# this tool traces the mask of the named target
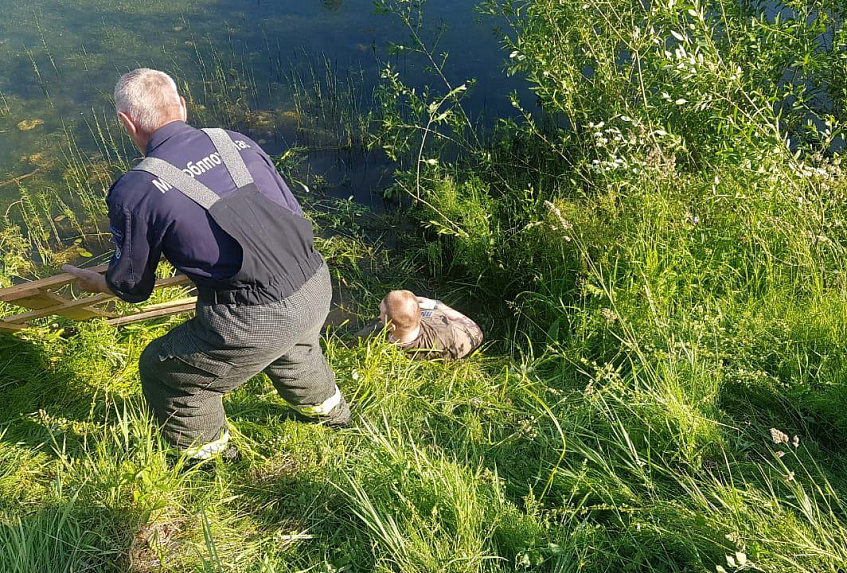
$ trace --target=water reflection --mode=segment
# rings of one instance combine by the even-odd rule
[[[188,99],[193,125],[219,125],[246,132],[274,155],[295,147],[303,150],[302,177],[311,181],[310,188],[379,207],[379,191],[388,184],[391,166],[356,150],[353,115],[368,106],[390,41],[403,41],[408,35],[392,18],[374,15],[372,0],[273,1],[219,0],[213,3],[196,0],[84,0],[75,2],[48,0],[0,0],[0,151],[0,214],[8,213],[13,220],[28,219],[32,205],[51,214],[43,223],[45,237],[77,236],[93,224],[110,181],[138,157],[113,120],[111,93],[119,74],[140,65],[162,69],[174,76]],[[504,82],[500,72],[503,56],[489,24],[476,23],[472,3],[430,0],[426,8],[435,23],[446,17],[453,27],[441,46],[452,54],[450,72],[454,81],[478,77],[475,99],[468,100],[472,110],[486,109],[495,117],[513,113],[506,95],[521,84],[519,79]],[[420,86],[426,81],[409,62],[404,62],[411,81]],[[321,104],[316,106],[303,94],[318,90]],[[299,80],[299,92],[291,86]]]

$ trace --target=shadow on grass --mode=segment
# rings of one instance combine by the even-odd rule
[[[79,396],[75,394],[79,386],[68,372],[59,372],[42,345],[18,336],[0,335],[0,390],[4,398],[0,403],[0,426],[5,431],[3,440],[13,442],[22,442],[34,447],[42,446],[51,440],[50,423],[54,416],[66,417],[74,410],[68,407],[69,402],[79,402]]]
[[[83,507],[71,500],[63,504],[43,507],[31,512],[8,517],[0,522],[0,569],[5,573],[61,573],[77,571],[91,571],[116,572],[130,570],[133,541],[141,519],[140,515],[101,508]]]
[[[66,454],[72,454],[76,448],[81,449],[85,433],[103,422],[109,410],[124,403],[121,397],[108,391],[108,383],[114,376],[114,372],[104,371],[94,375],[90,372],[79,372],[79,364],[89,362],[102,370],[103,357],[92,355],[100,349],[87,349],[84,342],[75,343],[61,336],[61,331],[41,330],[14,336],[0,335],[0,391],[4,395],[0,405],[0,440],[13,444],[25,444],[31,448],[49,452],[61,449]],[[91,382],[97,375],[103,382],[99,387]]]
[[[321,465],[300,452],[287,449],[279,452],[262,463],[252,465],[247,472],[230,475],[237,513],[247,513],[261,536],[267,537],[271,533],[278,540],[273,552],[283,556],[287,565],[305,569],[322,563],[331,566],[330,570],[370,571],[374,569],[374,557],[366,535],[356,525],[359,519],[351,512],[349,502],[335,483],[332,469],[339,465],[332,462]],[[300,444],[306,449],[314,444]],[[310,426],[316,432],[322,431]]]

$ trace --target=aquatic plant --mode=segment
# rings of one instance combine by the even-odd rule
[[[325,56],[320,60],[311,60],[305,65],[301,62],[291,65],[285,81],[291,90],[293,107],[291,119],[295,120],[300,144],[316,150],[358,151],[364,148],[368,139],[370,98],[366,89],[362,71],[342,72]]]

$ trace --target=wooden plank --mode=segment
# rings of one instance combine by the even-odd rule
[[[139,308],[139,311],[144,312],[185,305],[186,304],[196,304],[197,298],[195,297],[186,297],[178,299],[165,302],[147,305]]]
[[[103,293],[70,301],[63,299],[65,303],[59,306],[55,306],[40,309],[4,318],[4,322],[19,324],[30,320],[55,314],[69,318],[80,320],[76,316],[84,316],[87,318],[92,318],[98,316],[110,315],[96,309],[91,309],[85,308],[93,305],[103,303],[115,299],[113,295]]]
[[[60,307],[52,307],[48,309],[41,309],[4,318],[0,323],[0,327],[5,326],[12,328],[30,320],[55,314],[67,318],[79,320],[84,320],[96,317],[111,317],[110,324],[123,324],[150,317],[160,316],[193,310],[196,304],[196,297],[186,297],[167,302],[148,305],[141,308],[141,312],[119,317],[101,310],[87,307],[113,300],[114,296],[104,293],[96,295],[78,299]],[[25,326],[20,326],[16,331]],[[177,279],[181,277],[171,277]]]
[[[61,296],[47,289],[60,288],[74,281],[76,277],[68,272],[56,276],[20,284],[4,289],[0,289],[0,300],[33,310],[0,319],[0,329],[16,331],[26,327],[28,321],[52,315],[56,315],[80,321],[98,317],[110,318],[120,324],[192,310],[197,298],[185,298],[174,301],[142,307],[139,312],[120,317],[93,306],[111,301],[117,298],[111,293],[102,293],[73,300]],[[155,284],[156,289],[183,285],[191,281],[185,274],[178,275],[157,280]],[[108,269],[108,265],[101,265],[88,270],[102,273]]]
[[[52,309],[55,311],[50,313],[77,321],[83,321],[98,317],[114,317],[114,314],[97,308],[75,308],[66,311],[62,309]]]
[[[117,326],[154,318],[191,311],[195,310],[195,301],[188,303],[183,303],[177,306],[171,306],[154,310],[142,312],[135,314],[118,317],[107,321],[110,325]]]
[[[36,291],[42,289],[55,289],[73,282],[77,278],[68,272],[51,277],[23,283],[2,289],[0,289],[0,301],[12,302],[23,295],[20,294],[29,291]],[[107,264],[85,269],[100,273],[104,272],[109,269]]]
[[[163,279],[157,280],[155,284],[155,288],[162,288],[184,284],[190,282],[188,276],[181,274],[177,274],[177,275]]]
[[[49,291],[45,289],[55,289],[73,282],[77,278],[69,273],[64,273],[49,278],[32,281],[9,287],[0,289],[0,301],[17,303],[21,300],[39,295]],[[191,281],[186,275],[178,274],[177,275],[156,281],[156,287],[159,288],[184,284]],[[102,265],[88,269],[99,273],[104,272],[108,269],[108,265]],[[30,308],[43,308],[39,307],[31,306]]]
[[[34,290],[20,292],[20,297],[6,302],[19,306],[32,309],[40,309],[60,306],[71,301],[50,291]]]
[[[22,330],[25,326],[6,323],[0,321],[0,332],[13,332]]]

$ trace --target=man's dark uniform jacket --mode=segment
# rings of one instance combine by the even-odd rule
[[[192,278],[225,278],[237,273],[241,264],[241,247],[218,226],[201,206],[146,171],[129,171],[114,183],[107,197],[110,225],[116,250],[106,277],[110,289],[123,299],[130,302],[142,302],[151,294],[155,280],[155,270],[162,253],[177,268]],[[209,138],[201,131],[183,122],[173,122],[157,130],[149,142],[145,155],[165,160],[192,176],[222,197],[232,194],[236,189]],[[241,134],[228,132],[236,144],[260,192],[271,200],[298,215],[303,215],[300,206],[264,151],[253,141]],[[282,232],[295,233],[297,229],[291,228]]]

